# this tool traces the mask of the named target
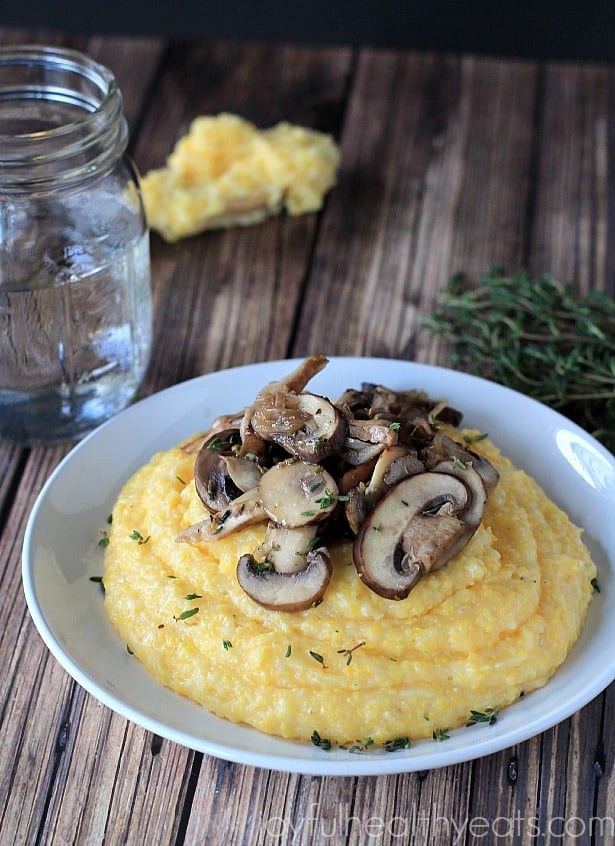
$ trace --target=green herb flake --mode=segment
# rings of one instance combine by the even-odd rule
[[[91,576],[89,579],[91,582],[99,584],[100,587],[104,595],[105,591],[105,588],[104,581],[102,576]]]
[[[591,585],[596,593],[600,593],[601,591],[600,585],[597,578],[593,578],[591,581]]]
[[[362,740],[356,740],[355,743],[348,747],[348,752],[353,753],[363,753],[367,751],[369,747],[373,745],[374,741],[370,736]]]
[[[137,530],[135,529],[131,531],[130,537],[131,539],[137,541],[139,545],[145,544],[150,540],[150,536],[145,537]]]
[[[289,658],[291,656],[292,648],[290,643],[289,643],[286,650],[285,657],[285,658]]]
[[[346,495],[334,494],[326,487],[323,496],[314,501],[320,506],[321,510],[331,507],[336,502],[344,502],[348,500],[348,496]]]
[[[449,733],[449,729],[435,729],[432,733],[432,737],[435,742],[441,742],[450,739]]]
[[[487,708],[483,712],[475,710],[470,710],[470,715],[466,724],[468,727],[479,723],[484,724],[493,725],[497,722],[498,716],[498,710],[491,708]]]
[[[337,654],[344,655],[346,656],[346,665],[348,666],[352,663],[353,654],[356,650],[364,646],[365,646],[365,641],[363,641],[348,649],[341,649],[337,650]]]
[[[324,667],[326,666],[324,660],[323,656],[315,651],[309,650],[309,654],[313,659],[319,663]]]
[[[195,608],[188,609],[184,611],[178,616],[173,618],[177,621],[184,621],[190,618],[199,612],[199,607],[193,607]]]
[[[319,731],[313,730],[311,737],[311,741],[313,745],[317,747],[326,751],[330,750],[332,745],[330,740],[326,738],[322,738],[318,732]]]
[[[196,593],[192,593],[185,596],[185,599],[189,601],[201,598],[203,596]]]
[[[110,539],[107,531],[102,530],[100,534],[102,534],[98,542],[98,546],[102,548],[106,548],[110,543]]]
[[[400,736],[387,741],[383,744],[383,748],[388,752],[392,752],[408,748],[412,745],[410,739],[406,736]]]
[[[230,640],[225,639],[224,641],[223,639],[223,646],[226,651],[234,647]]]

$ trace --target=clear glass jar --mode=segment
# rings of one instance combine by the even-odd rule
[[[27,445],[77,439],[130,403],[143,377],[151,350],[152,314],[149,238],[135,170],[126,153],[128,133],[121,93],[110,70],[78,52],[52,47],[26,46],[0,48],[0,437]]]

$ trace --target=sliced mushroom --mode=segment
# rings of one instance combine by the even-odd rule
[[[366,499],[364,486],[357,486],[348,491],[344,509],[346,520],[350,528],[354,535],[358,534],[362,525],[370,511],[370,507]]]
[[[372,461],[375,461],[384,450],[386,446],[384,443],[372,443],[360,440],[355,438],[347,437],[341,455],[345,462],[352,467],[360,466]]]
[[[253,558],[260,564],[270,563],[276,572],[290,574],[298,572],[306,567],[307,555],[313,547],[317,534],[317,527],[313,525],[289,528],[270,522],[267,527],[265,538],[262,545],[254,551]]]
[[[205,506],[211,513],[215,513],[226,507],[230,501],[236,498],[245,488],[239,489],[229,475],[226,457],[233,455],[234,451],[240,447],[241,442],[239,429],[233,428],[212,434],[206,439],[196,457],[194,467],[195,474],[194,479],[197,494]]]
[[[424,470],[423,464],[418,459],[415,452],[411,452],[407,447],[400,445],[395,445],[386,448],[381,454],[375,466],[374,471],[365,491],[366,500],[372,506],[382,498],[388,489],[401,479]]]
[[[331,561],[327,550],[323,547],[307,552],[306,565],[302,570],[292,573],[281,573],[268,566],[258,565],[252,555],[246,554],[239,559],[237,570],[237,578],[242,589],[256,602],[268,609],[283,611],[297,611],[309,608],[320,602],[329,584],[332,573]]]
[[[456,477],[468,487],[470,494],[470,502],[462,518],[466,524],[477,528],[482,518],[487,498],[487,491],[482,476],[470,464],[464,465],[453,460],[442,462],[435,466],[432,472],[440,472]]]
[[[456,459],[464,465],[472,467],[481,476],[488,494],[496,486],[499,480],[499,474],[495,467],[487,459],[451,438],[442,432],[438,432],[425,453],[426,465],[428,469],[447,461]]]
[[[287,452],[303,461],[318,463],[338,452],[344,441],[347,430],[346,417],[325,397],[305,392],[297,394],[288,394],[284,396],[282,404],[269,401],[270,397],[263,398],[254,404],[251,420],[252,426],[257,435],[282,446]]]
[[[312,378],[316,375],[329,363],[327,357],[315,355],[306,357],[291,373],[281,379],[269,383],[262,388],[257,395],[257,400],[266,394],[285,393],[297,393],[303,391],[306,386]]]
[[[337,508],[339,491],[333,476],[320,466],[293,460],[279,463],[265,472],[258,485],[258,493],[261,504],[268,516],[280,526],[295,527],[313,524],[327,518]]]
[[[226,464],[228,475],[238,490],[244,492],[256,488],[264,471],[256,460],[248,457],[232,456],[225,456],[224,460]]]
[[[215,541],[227,536],[247,526],[266,521],[267,515],[258,497],[258,492],[255,488],[238,497],[228,504],[226,508],[207,518],[182,530],[176,538],[177,542],[197,543],[203,541]]]
[[[472,496],[469,487],[456,477],[443,473],[424,472],[404,479],[388,491],[364,521],[354,543],[353,555],[356,568],[365,584],[379,595],[391,599],[404,599],[424,574],[438,569],[462,548],[476,530],[475,512],[471,510]],[[465,523],[464,516],[469,510],[472,515],[472,524]]]

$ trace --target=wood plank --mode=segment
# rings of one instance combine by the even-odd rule
[[[430,338],[419,331],[418,314],[430,311],[443,284],[454,271],[483,272],[494,262],[517,265],[524,254],[524,219],[531,176],[536,70],[532,64],[512,63],[504,70],[493,61],[365,51],[362,55],[344,129],[342,177],[326,208],[295,348],[297,354],[315,350],[340,354],[364,354],[434,360]],[[329,292],[336,290],[336,300],[332,305]]]
[[[543,106],[538,116],[538,144],[537,171],[529,263],[535,274],[550,273],[562,281],[575,283],[584,293],[592,288],[612,290],[612,278],[607,278],[607,235],[609,194],[608,143],[609,113],[612,109],[609,99],[609,74],[605,67],[552,64],[545,69],[543,88]]]

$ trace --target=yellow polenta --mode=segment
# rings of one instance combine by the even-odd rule
[[[251,123],[235,115],[223,113],[215,116],[200,116],[192,122],[189,132],[178,140],[164,167],[150,171],[141,179],[141,190],[148,224],[170,242],[210,229],[257,223],[285,209],[292,216],[320,210],[325,194],[336,182],[340,151],[332,137],[324,133],[283,122],[265,130],[259,130]]]
[[[192,699],[219,716],[283,737],[308,740],[314,731],[340,745],[369,737],[377,744],[402,736],[417,738],[465,724],[471,710],[499,709],[547,682],[577,640],[592,596],[595,569],[578,530],[533,481],[483,440],[480,451],[500,470],[500,483],[489,496],[482,525],[460,555],[438,571],[422,579],[404,601],[385,600],[365,587],[355,571],[348,543],[331,550],[335,574],[320,606],[299,612],[269,611],[254,603],[240,588],[235,573],[239,555],[253,550],[262,539],[265,528],[257,526],[217,542],[192,545],[174,541],[181,529],[203,518],[203,508],[192,483],[194,457],[178,447],[157,455],[126,484],[114,509],[104,574],[106,612],[121,638],[160,683]]]

